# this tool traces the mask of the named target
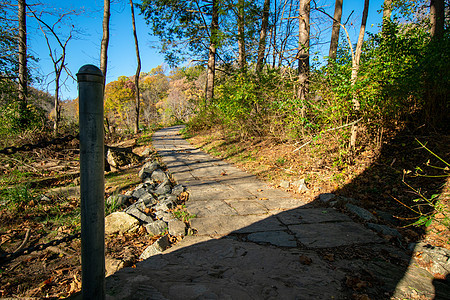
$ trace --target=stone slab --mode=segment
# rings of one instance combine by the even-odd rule
[[[300,224],[311,223],[336,222],[343,222],[345,221],[350,222],[351,220],[348,216],[338,212],[334,209],[330,208],[296,208],[298,209],[289,210],[281,213],[277,215],[281,222],[286,225]]]
[[[249,241],[257,243],[265,243],[270,244],[281,247],[297,247],[297,242],[294,236],[289,234],[284,231],[270,231],[266,232],[258,232],[250,234],[246,237]]]
[[[240,216],[236,215],[234,216],[213,216],[206,218],[195,218],[190,220],[191,227],[197,230],[199,235],[225,235],[233,232],[238,233],[250,233],[264,231],[270,231],[283,230],[286,228],[274,218],[268,218],[264,215],[256,215]]]
[[[262,214],[267,214],[268,210],[261,204],[255,201],[249,200],[225,200],[226,203],[230,206],[240,215]]]
[[[225,202],[220,200],[212,200],[210,201],[193,201],[195,202],[188,201],[186,204],[186,208],[188,212],[192,215],[196,215],[198,217],[216,216],[229,215],[237,215],[237,212],[232,208]]]
[[[314,248],[325,248],[349,245],[371,243],[379,243],[384,241],[379,237],[361,225],[351,222],[341,222],[339,223],[322,223],[310,224],[290,225],[288,227],[295,235],[298,240],[307,247]]]
[[[299,199],[291,198],[259,198],[257,201],[270,211],[283,211],[300,207],[304,205],[306,203]]]
[[[345,274],[339,271],[334,271],[315,253],[305,251],[301,253],[311,258],[313,263],[309,265],[300,264],[299,255],[274,247],[263,246],[252,243],[244,243],[235,241],[231,239],[218,239],[198,244],[166,254],[151,257],[144,261],[136,264],[136,268],[127,268],[120,270],[106,279],[106,293],[110,299],[153,299],[153,294],[162,296],[168,299],[334,299],[342,299],[344,295],[340,284],[345,278]],[[323,276],[332,272],[334,276]]]

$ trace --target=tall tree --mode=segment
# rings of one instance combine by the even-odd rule
[[[206,93],[206,103],[211,103],[213,99],[214,95],[214,84],[215,74],[216,54],[218,38],[219,24],[219,11],[218,0],[212,0],[212,16],[210,28],[210,38],[209,51],[207,72]]]
[[[18,52],[18,56],[19,70],[18,74],[19,84],[19,90],[20,112],[22,116],[27,108],[27,91],[28,83],[27,60],[27,39],[26,16],[26,0],[18,0],[18,17],[19,29]],[[23,116],[22,121],[24,122],[26,121],[25,116]]]
[[[431,36],[436,39],[438,39],[442,38],[444,31],[445,9],[445,1],[443,0],[430,0],[430,14],[431,32]]]
[[[172,66],[176,66],[184,58],[189,57],[191,61],[195,61],[205,62],[205,57],[208,57],[207,62],[207,82],[205,87],[206,103],[211,102],[213,97],[216,59],[217,48],[220,44],[219,23],[219,0],[143,0],[142,4],[138,5],[145,17],[147,24],[151,25],[153,34],[159,37],[161,44],[161,52],[165,54],[165,60]]]
[[[333,21],[332,30],[331,41],[329,51],[329,59],[332,60],[336,59],[336,55],[338,46],[341,21],[342,14],[343,0],[336,0],[335,3],[335,7]]]
[[[139,78],[141,67],[141,61],[140,57],[138,41],[135,23],[135,19],[133,2],[134,1],[130,0],[130,4],[132,21],[133,33],[134,37],[136,54],[137,62],[137,67],[135,77],[135,119],[134,129],[135,133],[139,133],[139,125],[140,105],[140,95],[139,82]]]
[[[104,76],[104,82],[106,81],[107,63],[107,53],[109,42],[109,31],[110,9],[110,0],[104,0],[104,4],[103,25],[102,23],[103,34],[101,43],[100,62],[100,69],[102,72]]]
[[[270,8],[270,0],[264,0],[263,12],[262,16],[260,34],[258,49],[256,67],[256,72],[259,73],[262,71],[265,54],[266,39],[267,33],[269,16]]]
[[[310,36],[310,0],[299,0],[299,30],[298,53],[298,57],[299,69],[298,67],[299,76],[298,85],[299,83],[298,92],[298,98],[302,100],[306,100],[306,94],[308,93],[308,89],[309,69],[310,65],[309,60]],[[304,108],[302,111],[302,115],[304,115]]]
[[[362,50],[363,41],[364,41],[365,30],[368,14],[369,0],[365,0],[360,30],[356,47],[354,54],[352,57],[352,64],[351,83],[353,87],[356,82],[359,68],[360,64],[360,58]],[[350,146],[352,150],[355,150],[356,146],[357,135],[358,127],[357,123],[352,125],[351,134]],[[355,94],[352,100],[354,107],[355,114],[359,114],[360,108],[360,103]]]
[[[238,19],[238,51],[239,53],[238,58],[238,62],[239,68],[241,72],[245,72],[246,70],[246,60],[245,39],[245,0],[238,0],[238,15],[237,13]]]

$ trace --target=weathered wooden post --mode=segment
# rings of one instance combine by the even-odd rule
[[[81,218],[81,248],[82,270],[82,299],[105,299],[105,267],[104,218],[104,148],[103,109],[104,77],[100,69],[92,65],[83,65],[77,74],[79,94],[80,166]]]

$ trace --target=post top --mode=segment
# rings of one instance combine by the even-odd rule
[[[101,70],[96,66],[91,64],[88,64],[81,67],[78,72],[77,75],[93,75],[102,76],[103,78],[103,74]]]

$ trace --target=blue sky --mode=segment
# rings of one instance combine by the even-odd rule
[[[74,76],[82,65],[93,64],[99,66],[100,46],[102,35],[103,0],[46,0],[47,11],[53,10],[57,11],[61,9],[82,11],[81,15],[73,16],[71,23],[83,32],[69,42],[66,61],[69,68]],[[128,0],[111,1],[110,38],[108,52],[108,66],[106,82],[115,81],[120,75],[130,76],[135,74],[136,66],[135,47],[132,32],[130,7]],[[141,56],[142,65],[141,72],[147,72],[159,65],[164,63],[162,54],[158,54],[158,50],[152,47],[157,45],[157,38],[149,35],[149,26],[145,24],[143,16],[139,15],[139,10],[135,9],[136,24]],[[53,69],[45,40],[38,30],[30,29],[28,35],[29,48],[34,56],[39,58],[39,62],[35,66],[35,73],[42,74],[45,81],[35,86],[53,93],[53,84],[49,83],[55,75],[43,76],[51,73]],[[347,17],[354,10],[351,20],[353,20],[354,26],[349,26],[349,32],[354,43],[359,30],[364,0],[344,0],[343,19]],[[367,24],[367,32],[377,32],[381,19],[379,11],[384,0],[370,0],[369,17]],[[63,100],[77,98],[77,84],[72,79],[68,79],[61,91]],[[332,15],[334,10],[334,0],[319,0],[317,4],[324,4],[327,11]],[[328,54],[328,44],[311,51],[322,51],[319,56]],[[29,18],[28,26],[36,28],[36,23]],[[61,26],[62,35],[67,30],[68,26]],[[52,18],[47,16],[45,21],[52,23]],[[325,34],[324,39],[328,40]]]

